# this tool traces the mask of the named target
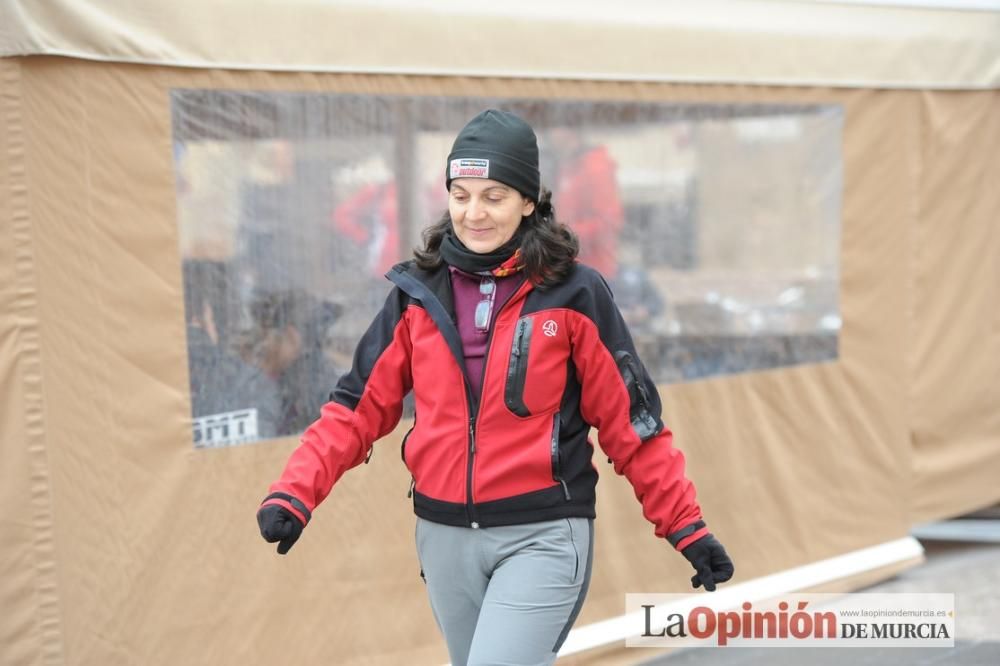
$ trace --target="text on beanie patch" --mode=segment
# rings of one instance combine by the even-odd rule
[[[475,159],[462,158],[458,159],[452,159],[450,163],[450,170],[449,174],[451,179],[466,177],[489,178],[489,167],[490,161],[483,159]]]

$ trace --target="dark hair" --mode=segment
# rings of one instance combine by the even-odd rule
[[[563,281],[572,269],[579,251],[579,242],[574,232],[564,224],[557,222],[551,200],[551,192],[543,189],[539,200],[531,214],[524,216],[516,234],[521,240],[520,245],[525,275],[541,289],[556,285]],[[435,270],[444,263],[440,253],[440,248],[443,238],[452,228],[450,213],[446,210],[441,218],[422,232],[423,247],[414,250],[417,267],[426,270]]]
[[[271,331],[281,331],[290,325],[298,330],[302,337],[304,349],[311,352],[321,351],[328,329],[339,317],[343,309],[341,305],[332,302],[321,300],[301,289],[288,289],[260,293],[256,295],[250,307],[256,335],[262,337]]]

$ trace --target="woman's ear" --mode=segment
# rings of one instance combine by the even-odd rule
[[[523,197],[524,204],[522,210],[522,217],[526,217],[532,214],[535,209],[535,203],[529,199],[525,197]]]

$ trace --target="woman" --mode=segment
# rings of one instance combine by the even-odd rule
[[[733,566],[720,543],[706,530],[691,482],[684,477],[684,460],[661,421],[658,393],[635,354],[632,340],[599,273],[574,261],[578,248],[574,234],[555,221],[548,194],[540,196],[537,140],[531,128],[514,114],[488,109],[469,122],[456,139],[446,167],[449,213],[426,231],[415,260],[396,265],[387,276],[396,286],[359,344],[353,370],[343,378],[259,509],[261,534],[283,554],[295,543],[314,510],[344,471],[364,461],[374,441],[393,430],[399,419],[403,396],[414,391],[417,419],[402,445],[402,457],[412,474],[417,548],[435,618],[444,635],[453,664],[551,664],[582,605],[590,579],[596,480],[588,431],[596,426],[604,452],[632,485],[657,533],[691,561],[697,572],[691,583],[711,589],[732,576]]]

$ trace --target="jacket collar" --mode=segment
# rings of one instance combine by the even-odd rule
[[[423,300],[419,295],[406,288],[393,274],[407,276],[415,280],[429,291],[438,301],[453,323],[455,319],[454,297],[447,265],[443,264],[430,271],[419,268],[412,259],[394,265],[386,275],[387,278],[413,297]]]

